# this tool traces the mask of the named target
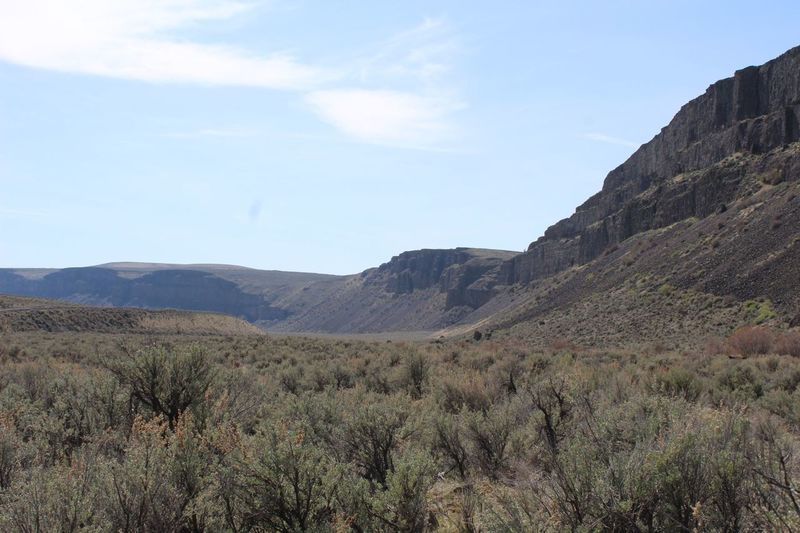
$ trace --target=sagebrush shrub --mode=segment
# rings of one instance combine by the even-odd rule
[[[306,440],[303,431],[288,431],[272,428],[256,437],[247,444],[248,454],[239,459],[232,487],[232,497],[229,501],[236,510],[229,519],[229,527],[234,530],[276,531],[289,533],[308,530],[332,519],[334,512],[334,498],[338,480],[341,475],[337,466],[324,451]]]
[[[198,406],[205,400],[205,396],[214,378],[215,372],[205,352],[197,346],[176,350],[163,346],[144,349],[111,368],[121,382],[128,387],[133,398],[145,405],[155,414],[165,416],[171,429],[181,413]]]

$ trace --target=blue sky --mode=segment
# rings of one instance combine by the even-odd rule
[[[763,62],[800,43],[798,2],[683,1],[523,2],[406,1],[402,2],[317,2],[294,0],[0,0],[0,267],[64,267],[123,261],[230,263],[268,269],[354,274],[407,249],[470,246],[520,250],[601,187],[604,176],[665,125],[681,105],[738,68]]]

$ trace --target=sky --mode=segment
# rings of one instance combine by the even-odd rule
[[[800,2],[651,0],[565,1],[479,1],[139,0],[0,0],[0,267],[69,267],[117,261],[238,264],[255,268],[349,274],[377,265],[406,250],[463,246],[521,250],[601,188],[605,175],[666,125],[681,105],[741,67],[765,62],[800,43]]]

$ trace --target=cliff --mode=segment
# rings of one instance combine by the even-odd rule
[[[506,261],[517,255],[517,252],[463,248],[433,250],[427,249],[404,252],[375,269],[365,271],[362,275],[367,285],[381,285],[383,290],[395,294],[409,294],[417,290],[422,290],[434,287],[441,293],[446,294],[446,310],[461,306],[466,306],[474,309],[480,307],[493,296],[493,289],[480,281],[484,276],[495,271]]]
[[[579,206],[572,216],[553,225],[523,253],[512,260],[498,281],[505,284],[526,283],[593,260],[611,246],[641,232],[667,226],[690,217],[704,217],[722,208],[737,196],[743,173],[736,167],[730,172],[718,168],[711,172],[700,172],[735,154],[763,154],[800,140],[800,46],[759,67],[750,67],[737,71],[734,76],[712,84],[704,94],[683,106],[668,125],[649,142],[643,145],[626,161],[608,174],[601,191]],[[795,158],[788,158],[770,169],[789,179],[796,179],[800,162]]]

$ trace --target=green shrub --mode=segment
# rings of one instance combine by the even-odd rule
[[[187,415],[176,421],[176,433],[170,430],[166,421],[161,417],[146,421],[140,417],[134,421],[131,438],[120,461],[111,461],[102,467],[103,481],[98,499],[104,513],[111,525],[111,530],[123,532],[154,531],[202,530],[202,518],[192,504],[210,482],[211,456],[201,445],[193,434],[191,418]]]
[[[360,405],[355,412],[345,420],[341,435],[341,439],[346,459],[356,466],[361,476],[367,480],[385,486],[388,474],[394,471],[394,457],[401,430],[404,426],[408,417],[406,407],[396,402],[378,402],[373,399]]]
[[[27,472],[26,479],[15,482],[7,494],[0,493],[0,531],[40,532],[58,531],[67,533],[76,532],[98,532],[112,530],[112,526],[97,506],[97,501],[101,496],[102,484],[98,475],[99,465],[93,461],[79,460],[69,467],[65,465],[51,468],[36,467]]]
[[[132,356],[120,364],[110,367],[121,382],[129,388],[132,397],[146,406],[156,415],[163,415],[172,430],[180,414],[197,407],[205,400],[205,396],[214,378],[215,373],[204,351],[195,345],[187,349],[173,349],[161,346],[145,349]]]
[[[421,398],[427,386],[430,372],[430,364],[426,356],[419,352],[415,351],[408,354],[404,361],[402,382],[412,398],[417,399]]]
[[[737,398],[745,400],[750,400],[758,398],[762,396],[764,392],[764,387],[762,378],[752,366],[744,364],[740,364],[728,368],[718,376],[717,381],[720,387],[729,392],[734,393]]]
[[[703,390],[703,384],[696,374],[682,367],[673,367],[666,370],[656,373],[653,377],[651,384],[651,390],[658,393],[670,396],[678,396],[690,401],[696,401]]]
[[[772,304],[769,300],[763,299],[765,300],[749,300],[744,303],[744,308],[750,315],[754,324],[758,325],[777,317],[777,314],[773,308]]]
[[[247,446],[248,453],[239,460],[233,485],[233,496],[227,496],[233,511],[228,516],[228,527],[233,530],[256,531],[273,531],[289,533],[314,529],[333,519],[336,487],[342,473],[323,450],[307,442],[301,430],[291,432],[271,428],[251,440]]]
[[[434,429],[435,433],[433,447],[434,452],[444,460],[445,472],[455,470],[462,479],[466,479],[468,471],[468,454],[462,430],[458,419],[447,415],[440,415],[435,418],[434,425]]]
[[[371,503],[373,517],[377,518],[382,530],[408,532],[424,531],[427,529],[428,507],[427,493],[435,480],[433,464],[429,457],[425,454],[416,452],[409,452],[399,458],[395,470],[388,475],[385,490],[376,494]]]
[[[469,413],[466,417],[466,428],[471,444],[473,460],[480,470],[491,479],[498,479],[500,475],[506,472],[509,466],[509,451],[512,435],[518,424],[518,420],[514,412],[513,407],[507,404],[500,404],[495,406],[486,413]]]

